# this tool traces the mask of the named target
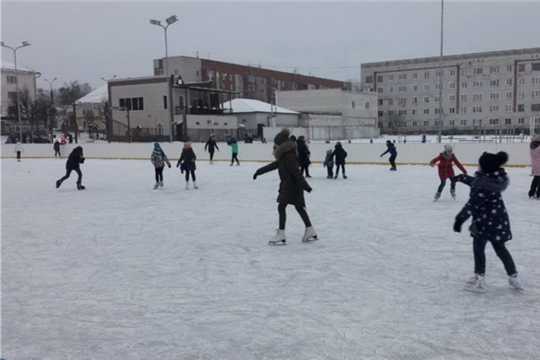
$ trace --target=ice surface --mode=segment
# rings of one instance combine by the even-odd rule
[[[448,184],[438,202],[432,200],[439,182],[436,168],[425,166],[399,166],[397,172],[389,172],[389,166],[347,166],[348,179],[328,180],[321,164],[311,167],[313,193],[305,195],[308,212],[321,240],[302,244],[303,224],[292,207],[287,207],[287,246],[268,246],[277,226],[277,171],[252,180],[252,174],[263,163],[246,163],[231,168],[227,162],[198,162],[198,190],[186,190],[183,178],[176,168],[164,170],[164,190],[154,190],[153,168],[149,161],[87,160],[82,166],[84,191],[76,191],[76,173],[57,190],[54,182],[64,174],[65,160],[2,160],[2,357],[8,360],[45,359],[218,359],[222,360],[269,359],[540,359],[540,301],[538,260],[540,253],[540,202],[527,199],[530,168],[508,168],[511,184],[504,195],[515,239],[508,243],[526,289],[523,293],[509,287],[504,269],[491,247],[487,247],[487,293],[478,294],[461,291],[462,283],[473,274],[472,248],[466,222],[460,235],[452,231],[453,219],[468,197],[469,188],[458,183],[456,202],[450,197]]]

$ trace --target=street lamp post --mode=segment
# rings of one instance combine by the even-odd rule
[[[438,139],[438,143],[441,143],[442,129],[443,124],[442,123],[442,98],[443,90],[442,92],[443,82],[443,72],[442,74],[443,68],[443,30],[444,8],[444,0],[441,0],[441,24],[440,45],[440,49],[439,70],[440,74],[439,89],[439,114]]]
[[[21,46],[14,48],[5,44],[4,42],[0,42],[0,45],[3,47],[8,48],[12,50],[14,54],[14,64],[15,68],[16,84],[16,96],[17,112],[19,127],[19,139],[22,143],[22,126],[20,112],[19,96],[18,79],[17,62],[16,51],[20,48],[32,45],[27,42],[28,41],[23,41]]]
[[[171,82],[169,78],[168,63],[168,49],[167,34],[167,30],[168,26],[178,21],[177,15],[173,15],[165,20],[167,24],[166,26],[162,25],[160,21],[151,19],[149,20],[152,25],[160,26],[164,29],[165,37],[165,49],[166,53],[165,62],[165,69],[168,88],[169,100],[169,120],[170,142],[174,141],[173,140],[173,131],[172,127],[174,115],[173,109],[172,90],[172,86]]]
[[[51,104],[55,103],[54,102],[53,93],[52,84],[57,80],[56,76],[52,81],[50,81],[46,79],[43,80],[46,81],[50,86],[50,92]]]

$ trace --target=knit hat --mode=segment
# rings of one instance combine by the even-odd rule
[[[157,142],[154,143],[154,148],[160,148],[160,144]]]
[[[287,141],[288,141],[290,133],[290,130],[286,128],[284,128],[275,136],[274,141],[274,142],[278,147]]]
[[[479,159],[479,163],[480,167],[484,173],[489,173],[493,172],[497,170],[508,161],[508,154],[502,151],[495,154],[484,152]]]
[[[186,141],[188,142],[185,142],[183,147],[185,148],[183,149],[187,149],[191,148],[191,141]]]
[[[444,151],[448,152],[452,152],[453,150],[452,146],[448,144],[447,143],[444,147]]]

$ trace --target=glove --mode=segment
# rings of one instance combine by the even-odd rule
[[[257,173],[254,173],[253,178],[253,180],[257,180],[256,179],[258,175]]]
[[[168,167],[171,168],[171,164],[169,162]]]
[[[310,186],[306,191],[309,193],[311,193],[312,189]]]
[[[461,228],[463,223],[462,221],[456,219],[453,227],[454,232],[456,232],[460,233],[461,232]]]

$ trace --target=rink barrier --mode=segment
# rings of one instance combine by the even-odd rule
[[[79,144],[66,144],[61,146],[61,153],[64,160],[76,146],[82,146],[86,159],[115,160],[149,160],[153,147],[153,143],[81,143]],[[464,166],[477,166],[479,158],[484,151],[495,153],[499,151],[506,151],[509,155],[508,167],[523,167],[530,166],[529,142],[517,143],[468,143],[453,143],[454,153]],[[443,151],[444,143],[396,143],[398,154],[396,161],[397,165],[426,165]],[[350,143],[342,142],[344,148],[347,152],[346,165],[389,165],[388,159],[390,155],[379,156],[387,149],[384,143]],[[260,162],[268,163],[274,160],[272,152],[273,143],[253,143],[247,144],[239,142],[239,161]],[[22,158],[41,159],[54,159],[54,151],[51,144],[23,144]],[[322,143],[309,143],[312,164],[322,164],[327,150],[334,148],[335,142],[330,144]],[[184,144],[180,142],[159,143],[171,162],[177,162]],[[225,143],[217,143],[220,150],[214,153],[214,162],[231,162],[231,148]],[[204,150],[204,143],[191,143],[199,161],[209,161],[209,153]],[[1,159],[15,159],[14,144],[1,144]]]

